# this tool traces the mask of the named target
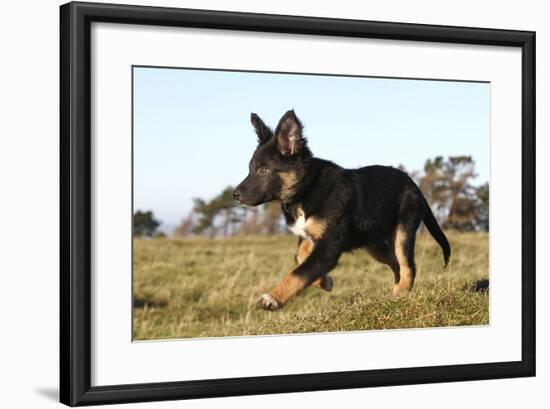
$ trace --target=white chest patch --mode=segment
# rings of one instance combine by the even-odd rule
[[[293,225],[289,225],[288,227],[293,234],[300,236],[304,238],[307,238],[308,236],[305,229],[306,227],[306,220],[305,215],[302,209],[300,207],[297,211],[297,217]]]

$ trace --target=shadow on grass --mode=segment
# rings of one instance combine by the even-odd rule
[[[166,306],[168,302],[164,301],[159,301],[150,299],[143,297],[138,296],[134,296],[133,303],[133,307],[142,309],[145,308],[161,308]]]
[[[485,293],[488,292],[489,288],[489,279],[480,279],[472,283],[466,284],[463,289],[466,291]]]

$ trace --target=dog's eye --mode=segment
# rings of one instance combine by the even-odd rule
[[[262,166],[258,168],[256,172],[259,176],[266,176],[269,172],[270,170],[266,166]]]

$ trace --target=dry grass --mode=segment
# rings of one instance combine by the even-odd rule
[[[418,271],[416,285],[409,297],[392,297],[393,274],[389,268],[376,262],[363,251],[343,255],[336,269],[331,273],[335,283],[333,291],[329,293],[312,286],[280,311],[270,312],[258,309],[255,304],[259,295],[271,289],[294,265],[293,256],[297,238],[290,236],[262,237],[242,237],[214,240],[200,238],[178,239],[136,239],[134,245],[134,340],[173,338],[205,337],[338,331],[471,325],[484,325],[489,323],[489,295],[485,292],[478,292],[470,290],[477,281],[488,277],[488,235],[481,233],[448,233],[453,253],[448,269],[443,269],[441,251],[433,239],[424,233],[418,236],[416,254]]]

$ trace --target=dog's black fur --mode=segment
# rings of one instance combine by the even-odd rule
[[[298,250],[299,265],[269,294],[264,294],[258,304],[267,309],[277,309],[307,286],[315,282],[325,289],[330,290],[333,282],[328,274],[336,265],[342,252],[363,248],[368,250],[377,260],[389,265],[393,270],[395,277],[394,293],[408,292],[412,287],[415,275],[414,252],[416,232],[422,220],[443,251],[445,267],[449,260],[451,250],[446,237],[440,228],[427,202],[419,188],[407,174],[395,168],[384,166],[369,166],[357,169],[345,169],[329,161],[313,157],[303,133],[303,125],[292,110],[284,114],[274,133],[255,113],[250,117],[258,137],[258,146],[249,164],[249,174],[234,191],[234,198],[243,204],[253,206],[276,200],[280,201],[287,224],[301,234]]]

